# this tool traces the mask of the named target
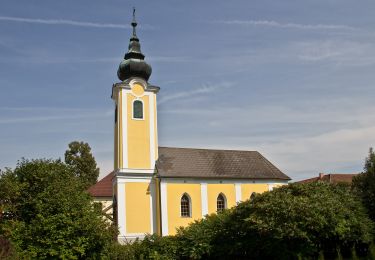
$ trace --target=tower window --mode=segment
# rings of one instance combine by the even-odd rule
[[[221,193],[220,193],[217,198],[217,212],[219,213],[223,211],[226,207],[226,201],[225,196]]]
[[[135,100],[133,103],[133,118],[136,119],[143,119],[143,105],[142,101],[138,100]]]
[[[181,198],[180,206],[181,208],[181,217],[191,217],[191,205],[189,196],[185,193]]]

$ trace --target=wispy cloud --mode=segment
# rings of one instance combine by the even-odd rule
[[[97,118],[104,118],[112,116],[113,112],[112,110],[85,109],[77,108],[70,108],[48,107],[0,107],[0,125],[8,124],[29,123],[34,123],[48,121],[64,121],[88,119]]]
[[[266,26],[270,27],[287,28],[294,29],[315,30],[356,30],[357,28],[345,25],[320,24],[309,24],[287,23],[281,23],[276,21],[270,20],[228,20],[224,21],[214,21],[213,23],[225,24],[230,25],[255,26]]]
[[[33,23],[37,24],[56,25],[66,25],[83,27],[102,28],[124,29],[128,29],[132,27],[131,26],[127,24],[123,24],[103,23],[91,22],[79,21],[60,19],[52,19],[30,18],[18,17],[4,16],[0,16],[0,21],[16,22],[23,23]],[[142,25],[142,28],[147,29],[151,29],[152,27],[148,25]]]
[[[297,51],[297,55],[300,60],[308,62],[320,62],[324,61],[333,62],[339,65],[360,66],[371,65],[375,63],[375,45],[370,42],[362,42],[343,40],[336,39],[334,40],[314,41],[308,42],[302,42],[294,44],[291,47],[292,50]]]
[[[178,62],[176,63],[183,62],[189,62],[194,60],[190,57],[184,56],[151,56],[147,59],[151,62],[164,62],[168,63],[173,62],[173,63]]]
[[[234,84],[225,82],[220,84],[214,85],[203,85],[202,87],[198,88],[192,89],[189,91],[180,91],[177,93],[172,94],[163,96],[159,99],[158,104],[160,105],[168,101],[179,99],[184,99],[199,95],[211,93],[218,89],[225,88],[232,86]]]
[[[202,108],[198,107],[188,108],[184,107],[177,110],[164,110],[165,113],[176,113],[176,119],[169,125],[176,132],[180,132],[180,128],[187,127],[180,120],[195,122],[196,118],[201,119],[200,123],[192,123],[195,129],[190,131],[189,136],[168,136],[168,143],[162,145],[169,145],[251,150],[259,150],[268,158],[294,179],[301,179],[311,177],[319,172],[331,172],[335,171],[352,172],[360,171],[368,148],[375,145],[375,138],[373,134],[375,130],[375,107],[372,103],[371,98],[355,97],[351,96],[346,98],[322,98],[322,100],[311,103],[304,101],[293,101],[293,104],[264,104],[256,103],[245,106],[238,104],[231,106],[214,106]]]

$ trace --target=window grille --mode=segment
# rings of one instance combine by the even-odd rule
[[[143,119],[143,105],[142,101],[138,100],[136,100],[135,102],[134,100],[133,107],[133,118],[138,119]]]
[[[190,201],[189,197],[185,194],[184,194],[181,199],[181,217],[190,217]]]
[[[217,212],[219,213],[223,211],[226,207],[225,198],[223,195],[224,194],[219,194],[219,196],[217,198]]]

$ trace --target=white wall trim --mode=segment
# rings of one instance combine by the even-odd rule
[[[155,173],[155,169],[138,169],[126,168],[122,168],[115,172],[118,173],[140,173],[149,174],[153,174]]]
[[[142,239],[147,235],[144,233],[127,233],[124,235],[118,236],[118,242],[121,244],[125,244],[133,241],[137,239]]]
[[[286,184],[289,182],[286,180],[262,180],[242,179],[217,179],[191,178],[162,178],[163,182],[170,183],[191,183],[198,184],[196,183],[219,184],[232,184],[234,183],[245,184]]]
[[[126,232],[126,200],[125,183],[121,183],[121,184],[117,182],[117,214],[118,220],[117,220],[119,231],[119,236],[124,236]]]
[[[121,125],[122,131],[122,140],[120,140],[120,145],[122,145],[122,163],[123,167],[127,168],[128,166],[128,139],[127,135],[128,131],[127,132],[128,127],[128,123],[127,121],[128,115],[127,106],[128,108],[127,101],[127,92],[123,90],[120,91],[122,91],[121,98],[122,96],[121,104],[122,108],[121,109],[122,113],[121,117],[122,117],[121,123],[122,121],[122,127]]]
[[[140,177],[136,178],[138,177],[133,178],[118,176],[120,177],[116,177],[118,178],[117,183],[122,183],[120,184],[125,183],[151,183],[152,179],[152,177],[148,178],[150,177],[143,177],[145,178]]]
[[[158,160],[158,118],[157,109],[158,111],[157,104],[157,96],[156,94],[154,95],[155,101],[155,115],[154,113],[155,117],[155,132],[154,130],[155,136],[154,144],[155,146],[155,160]]]
[[[167,199],[167,183],[161,180],[160,183],[160,187],[161,205],[161,216],[162,232],[162,236],[164,236],[168,235],[168,218]]]
[[[150,146],[150,169],[154,169],[155,167],[155,120],[154,113],[157,111],[154,111],[154,97],[153,95],[149,95],[149,128],[150,132],[149,133],[150,137],[149,142],[150,140],[149,148]]]
[[[156,213],[157,215],[156,206],[156,196],[155,185],[155,181],[151,181],[149,185],[150,189],[150,233],[152,234],[156,232]]]
[[[236,203],[239,203],[241,201],[242,193],[241,187],[241,183],[236,182],[235,185],[235,191],[236,199]]]
[[[208,196],[207,187],[207,183],[201,183],[201,203],[202,213],[202,217],[203,217],[208,214]]]

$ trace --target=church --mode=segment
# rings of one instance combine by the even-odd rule
[[[178,227],[187,225],[195,220],[202,218],[208,214],[217,213],[234,206],[241,201],[249,200],[254,194],[269,191],[278,186],[287,184],[290,178],[282,172],[257,151],[223,150],[165,147],[158,146],[157,101],[157,97],[160,87],[148,83],[153,69],[145,60],[145,55],[141,52],[140,43],[136,33],[137,23],[133,15],[132,27],[133,31],[130,41],[128,51],[119,66],[117,73],[120,82],[113,84],[111,96],[114,102],[114,170],[96,184],[89,188],[89,192],[96,201],[102,202],[104,210],[113,212],[113,220],[119,229],[118,240],[121,243],[138,238],[142,239],[146,234],[174,235]]]

